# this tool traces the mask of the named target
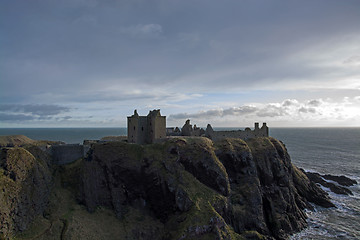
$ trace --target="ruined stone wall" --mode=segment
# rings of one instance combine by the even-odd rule
[[[147,117],[143,116],[130,116],[132,117],[128,117],[128,128],[127,126],[128,134],[128,142],[142,144],[147,142],[148,138],[148,133],[147,135],[148,130],[148,126]]]
[[[52,155],[53,163],[57,165],[62,165],[70,163],[75,161],[83,157],[84,155],[84,146],[79,144],[66,144],[62,145],[55,145],[51,147],[51,151]]]
[[[137,139],[136,143],[143,144],[147,142],[147,136],[146,134],[148,131],[147,117],[143,116],[140,116],[139,119],[137,129],[136,135],[137,133]]]
[[[135,143],[137,142],[137,130],[139,118],[137,117],[135,117],[131,116],[133,117],[128,117],[127,132],[128,130],[128,142]]]
[[[160,110],[156,110],[150,111],[147,116],[139,116],[135,110],[133,115],[130,117],[128,117],[128,142],[142,144],[155,142],[155,140],[160,139],[166,138],[166,117],[160,115]]]
[[[211,126],[209,124],[206,130],[205,136],[213,140],[217,140],[225,138],[239,138],[244,140],[257,137],[268,137],[269,135],[268,126],[267,128],[266,123],[263,123],[263,127],[259,128],[258,123],[255,123],[255,129],[253,130],[249,129],[251,128],[247,128],[243,131],[244,130],[227,131],[214,131]]]
[[[194,128],[190,123],[190,119],[187,119],[181,130],[181,135],[184,136],[201,136],[205,134],[205,131],[201,128],[200,128],[195,125],[194,124]]]
[[[214,131],[211,137],[212,140],[217,140],[223,138],[235,138],[246,139],[258,137],[265,137],[265,135],[263,134],[258,134],[254,132],[256,131],[243,131],[240,130],[236,131]]]
[[[166,138],[166,117],[164,116],[158,116],[155,118],[154,127],[154,137],[153,141],[155,141],[157,139],[161,139]]]

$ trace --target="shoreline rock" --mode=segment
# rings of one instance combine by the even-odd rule
[[[69,236],[80,238],[94,233],[95,226],[101,226],[102,222],[96,222],[88,229],[81,221],[90,221],[88,217],[76,218],[80,213],[85,216],[85,208],[96,216],[102,208],[111,210],[117,218],[117,224],[123,227],[117,229],[115,234],[130,239],[186,239],[203,237],[213,239],[287,239],[289,235],[299,231],[307,226],[305,208],[312,208],[310,202],[324,207],[334,207],[327,193],[318,186],[303,172],[291,163],[290,157],[283,143],[271,137],[256,138],[245,141],[238,139],[224,139],[213,142],[207,138],[197,137],[175,137],[155,144],[143,145],[132,144],[121,141],[101,142],[93,144],[86,158],[64,166],[53,166],[50,158],[36,145],[27,146],[28,154],[32,161],[39,162],[48,171],[53,171],[52,176],[42,174],[46,184],[35,185],[43,180],[24,181],[20,184],[39,188],[43,198],[34,197],[31,201],[38,201],[41,207],[34,214],[42,221],[48,221],[50,226],[67,226],[59,232],[54,230],[52,234],[55,239],[58,233],[63,237]],[[0,209],[0,225],[3,225],[6,214],[2,205]],[[52,183],[54,185],[52,197],[46,211],[45,208]],[[19,232],[24,228],[8,228],[8,236]],[[4,154],[1,161],[10,161],[9,156]],[[17,165],[21,163],[12,158],[13,164]],[[0,173],[11,179],[11,174]],[[8,170],[3,163],[1,169]],[[149,227],[143,227],[145,220]],[[24,209],[31,209],[27,204]]]
[[[311,181],[312,181],[319,184],[324,187],[328,188],[333,192],[337,194],[346,195],[353,195],[352,191],[344,186],[352,186],[358,183],[354,180],[344,176],[338,176],[326,174],[324,175],[314,172],[307,172],[302,169],[301,169]],[[330,180],[335,182],[337,183],[330,182],[325,180]]]
[[[327,174],[323,175],[320,175],[325,179],[334,181],[343,186],[352,186],[358,184],[357,181],[342,175],[340,176],[333,175]]]

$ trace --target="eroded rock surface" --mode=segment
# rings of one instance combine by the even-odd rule
[[[36,215],[42,214],[47,205],[51,187],[51,174],[47,164],[43,159],[37,159],[27,150],[24,148],[17,147],[13,148],[1,148],[0,159],[0,239],[7,239],[11,237],[13,233],[25,230]],[[31,148],[30,151],[35,149]]]
[[[225,139],[214,143],[207,138],[175,138],[163,143],[144,146],[117,142],[97,144],[93,146],[92,153],[84,164],[84,170],[81,200],[91,212],[98,206],[112,207],[120,219],[126,212],[127,206],[134,206],[160,220],[168,230],[167,235],[171,239],[175,239],[208,235],[220,236],[224,239],[231,239],[232,234],[243,236],[252,232],[271,238],[284,239],[290,234],[300,230],[306,226],[305,207],[311,207],[309,201],[325,207],[333,207],[326,193],[313,183],[298,169],[292,165],[290,158],[283,144],[272,138],[260,138],[244,141],[237,139]],[[175,220],[177,227],[172,226]]]
[[[352,195],[352,194],[351,190],[344,186],[351,186],[357,184],[355,180],[348,178],[344,176],[337,176],[326,174],[327,175],[322,175],[318,173],[314,172],[306,172],[302,170],[311,181],[319,184],[323,186],[324,187],[328,188],[333,192],[337,194],[348,195]]]
[[[325,207],[334,207],[327,194],[312,181],[300,170],[293,165],[285,147],[281,142],[273,138],[258,138],[245,141],[238,139],[224,139],[214,142],[206,138],[196,137],[178,137],[168,139],[160,143],[145,145],[130,144],[123,141],[100,142],[93,144],[86,158],[64,166],[52,166],[52,159],[36,145],[30,145],[23,147],[2,148],[0,165],[0,238],[8,239],[17,234],[23,239],[108,239],[112,237],[116,239],[285,239],[291,234],[300,230],[306,226],[305,208],[312,208],[312,203]],[[29,225],[35,216],[35,226],[21,234]]]

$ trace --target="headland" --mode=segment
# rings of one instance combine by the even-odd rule
[[[285,239],[307,226],[305,209],[312,209],[314,204],[327,208],[334,207],[328,195],[316,184],[314,179],[292,164],[290,157],[284,144],[277,139],[267,136],[246,137],[242,138],[222,137],[212,139],[206,136],[183,135],[177,136],[166,136],[166,128],[161,127],[161,134],[154,133],[158,128],[153,128],[153,135],[133,135],[135,140],[142,139],[143,143],[133,143],[130,139],[122,137],[110,137],[95,141],[86,141],[81,145],[68,145],[58,142],[32,140],[23,136],[13,136],[1,137],[0,176],[0,238],[5,239],[261,239]],[[154,122],[141,119],[135,127],[141,122],[154,126]],[[150,118],[160,116],[155,112]],[[193,131],[199,129],[194,126]]]

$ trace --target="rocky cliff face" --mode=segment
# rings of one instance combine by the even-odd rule
[[[7,239],[11,237],[13,233],[25,230],[36,215],[42,214],[48,202],[52,179],[50,171],[46,162],[46,157],[42,151],[36,147],[30,146],[26,149],[21,147],[7,148],[1,148],[0,153],[0,239]],[[34,155],[39,157],[35,159]]]
[[[325,207],[333,206],[325,192],[307,178],[305,174],[291,164],[290,158],[283,144],[274,138],[256,138],[246,142],[238,139],[226,139],[214,143],[206,138],[174,138],[165,142],[151,145],[140,145],[117,142],[95,144],[83,165],[78,199],[91,211],[95,211],[98,206],[105,206],[114,210],[119,219],[124,219],[130,210],[134,208],[159,222],[158,226],[149,230],[143,229],[138,225],[130,226],[129,238],[146,239],[178,239],[205,238],[212,239],[265,238],[283,239],[306,226],[304,207],[311,207],[309,201]],[[131,235],[135,232],[140,232],[138,237]]]
[[[311,202],[324,207],[333,207],[327,195],[301,171],[291,164],[290,158],[283,144],[274,138],[258,138],[245,141],[237,139],[225,139],[214,142],[206,138],[194,137],[178,137],[167,139],[160,143],[145,145],[130,144],[123,141],[99,143],[93,144],[86,158],[67,165],[59,166],[51,166],[52,161],[48,155],[39,148],[39,142],[31,142],[31,145],[1,148],[0,169],[0,239],[52,239],[283,239],[306,226],[304,208],[312,208]]]

